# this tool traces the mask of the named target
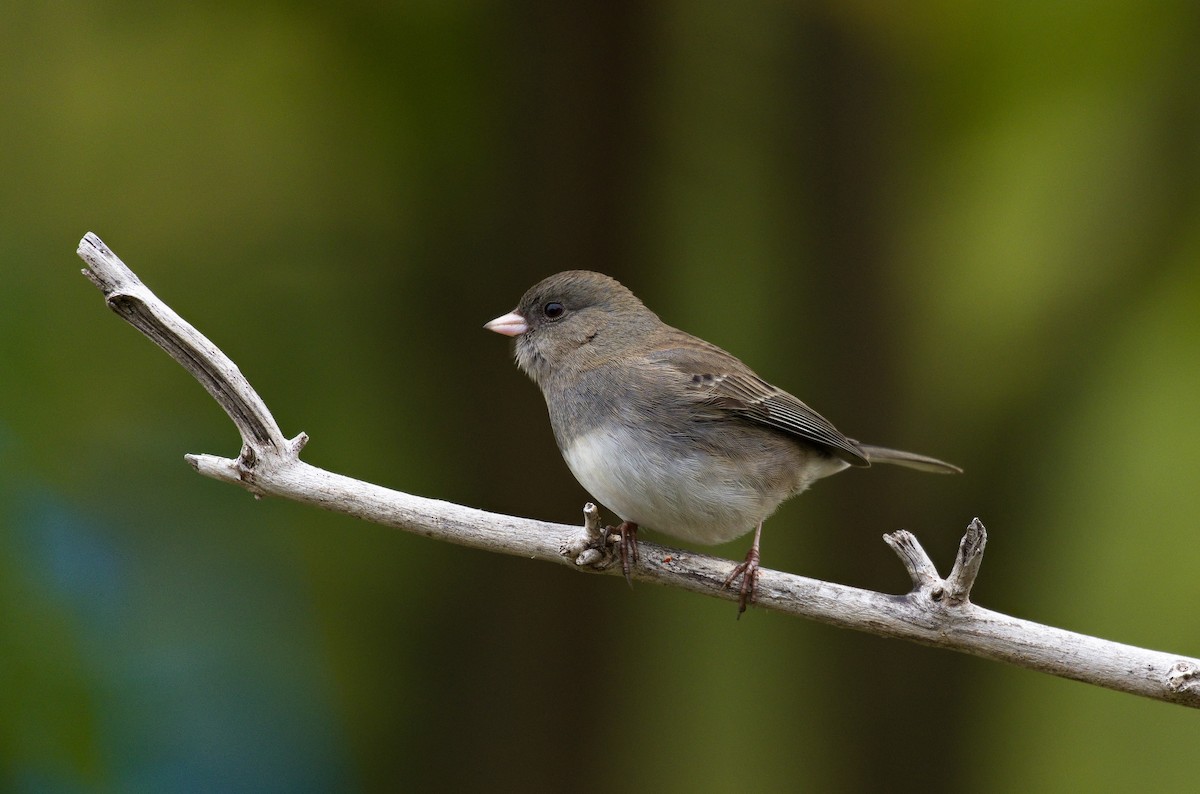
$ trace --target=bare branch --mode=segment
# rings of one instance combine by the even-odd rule
[[[920,589],[926,587],[931,588],[941,581],[935,566],[914,535],[906,530],[898,530],[884,536],[884,540],[900,558],[909,574],[915,589]]]
[[[947,603],[955,606],[965,603],[969,598],[970,592],[980,568],[987,538],[985,529],[979,518],[974,518],[968,526],[967,530],[960,543],[959,551],[950,574],[946,581],[947,587]]]
[[[200,474],[244,487],[257,495],[279,496],[447,542],[617,575],[611,540],[594,505],[586,505],[584,528],[492,513],[384,488],[310,466],[298,458],[307,436],[286,440],[264,403],[230,359],[152,293],[94,234],[87,234],[77,250],[89,267],[83,271],[104,294],[108,305],[190,371],[227,412],[242,436],[243,446],[236,460],[209,455],[185,456]],[[1133,647],[1006,616],[971,604],[969,594],[981,564],[987,533],[975,518],[964,535],[951,575],[944,581],[914,536],[903,530],[884,536],[904,564],[915,586],[907,595],[884,594],[764,569],[760,570],[754,606],[847,628],[947,648],[1125,692],[1200,708],[1200,660]],[[735,563],[700,553],[641,542],[641,561],[632,572],[633,578],[733,601],[739,596],[722,585]]]
[[[234,363],[216,346],[147,289],[133,273],[95,234],[87,233],[76,251],[88,266],[82,271],[103,293],[110,308],[149,338],[192,374],[229,415],[242,437],[244,445],[242,455],[295,456],[307,440],[303,434],[291,441],[286,440],[267,407]]]

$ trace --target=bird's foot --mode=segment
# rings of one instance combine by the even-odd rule
[[[622,571],[628,584],[632,587],[631,574],[632,567],[640,562],[640,556],[637,539],[638,524],[626,521],[614,528],[608,528],[608,532],[615,532],[619,533],[618,545]]]
[[[754,543],[748,552],[743,562],[739,563],[724,581],[723,588],[729,589],[740,576],[738,619],[747,607],[753,600],[759,572],[759,562],[760,558],[758,544]]]

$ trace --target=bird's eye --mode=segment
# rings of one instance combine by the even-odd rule
[[[543,313],[546,318],[551,319],[556,319],[562,316],[565,311],[565,307],[560,302],[549,302],[543,308]]]

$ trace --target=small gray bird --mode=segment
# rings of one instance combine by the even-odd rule
[[[720,544],[755,530],[753,542],[745,558],[724,581],[727,588],[740,576],[739,616],[754,598],[762,524],[783,501],[807,489],[814,481],[852,466],[890,463],[934,473],[959,473],[960,468],[924,455],[862,444],[849,438],[797,398],[767,383],[732,354],[664,323],[622,284],[600,272],[566,271],[549,277],[527,290],[516,309],[487,323],[485,328],[514,338],[517,365],[542,389],[557,445],[575,478],[596,499],[621,517],[621,559],[626,578],[637,557],[636,533],[639,525],[700,544]]]

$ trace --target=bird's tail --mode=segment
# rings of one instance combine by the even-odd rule
[[[934,458],[910,452],[863,444],[857,444],[858,448],[871,463],[885,463],[898,465],[926,472],[944,474],[961,473],[962,469],[956,466]]]

